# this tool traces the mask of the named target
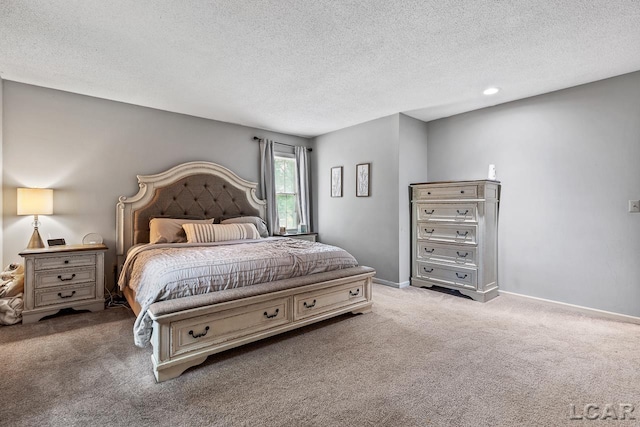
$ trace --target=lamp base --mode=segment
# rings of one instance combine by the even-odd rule
[[[37,227],[34,227],[34,230],[30,240],[28,244],[27,249],[33,249],[44,248],[45,246],[40,235]]]

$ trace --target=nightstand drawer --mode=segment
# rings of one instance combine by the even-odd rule
[[[477,285],[477,273],[475,269],[440,265],[423,262],[417,262],[417,266],[416,277],[423,278],[442,285],[451,286],[451,285],[476,289]]]
[[[477,222],[476,208],[476,204],[459,204],[436,203],[432,204],[417,204],[417,219],[420,221],[437,221],[460,222]]]
[[[84,266],[94,266],[96,262],[96,256],[93,254],[85,254],[79,255],[75,254],[66,256],[44,257],[35,258],[35,270],[59,269],[60,268]]]
[[[79,285],[59,287],[54,289],[38,290],[35,293],[35,307],[41,307],[50,305],[95,298],[96,283],[84,283]]]
[[[416,200],[443,199],[462,199],[471,198],[473,199],[478,197],[478,189],[476,185],[445,185],[441,186],[417,187],[413,188],[413,198]]]
[[[297,320],[317,315],[327,311],[354,304],[366,301],[365,290],[365,280],[357,283],[345,285],[341,287],[313,291],[297,295],[294,295],[294,319]]]
[[[466,244],[476,244],[477,227],[475,225],[461,224],[447,224],[423,222],[420,222],[416,225],[418,226],[417,235],[418,239],[451,243]]]
[[[213,315],[200,316],[171,323],[171,352],[172,356],[199,349],[208,345],[222,343],[239,339],[243,336],[248,335],[286,324],[291,322],[290,297],[284,297],[243,307],[221,311]]]
[[[417,252],[416,256],[421,259],[458,264],[465,264],[475,266],[477,262],[476,257],[476,247],[468,246],[441,245],[432,243],[428,241],[418,240],[417,243]]]
[[[58,286],[56,287],[80,283],[91,282],[96,282],[95,266],[92,266],[87,268],[74,268],[55,270],[56,271],[38,272],[35,273],[35,289]]]

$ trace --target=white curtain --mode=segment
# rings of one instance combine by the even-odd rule
[[[308,159],[307,148],[300,146],[295,146],[296,170],[297,201],[299,216],[300,214],[300,223],[306,225],[307,231],[311,231],[310,216],[310,171]]]
[[[262,197],[267,201],[265,220],[269,230],[269,234],[273,235],[274,231],[278,230],[279,221],[278,220],[276,200],[275,183],[274,155],[273,144],[271,140],[262,139],[260,142],[260,153],[261,157],[260,170],[260,188]]]

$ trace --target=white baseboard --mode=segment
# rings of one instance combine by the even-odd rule
[[[409,281],[401,282],[402,283],[393,282],[382,279],[375,277],[374,276],[373,281],[375,283],[381,284],[383,285],[398,288],[404,288],[409,286],[410,282]]]
[[[499,294],[505,294],[546,302],[565,306],[587,313],[596,314],[613,320],[636,324],[640,324],[640,317],[633,316],[612,312],[592,308],[566,303],[547,299],[535,297],[508,291],[500,290]]]

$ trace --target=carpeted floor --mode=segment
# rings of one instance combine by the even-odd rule
[[[176,379],[156,384],[151,369],[150,350],[134,347],[132,335],[133,314],[121,307],[98,313],[71,314],[43,320],[35,324],[0,327],[1,389],[0,426],[429,426],[478,426],[640,424],[640,326],[586,315],[567,307],[506,295],[484,304],[464,298],[418,288],[397,289],[374,285],[374,312],[364,315],[347,315],[213,356]],[[570,420],[584,415],[584,405],[594,404],[587,415],[607,416],[608,421]],[[632,405],[634,410],[624,421],[612,420],[612,410],[621,419],[620,403]]]

